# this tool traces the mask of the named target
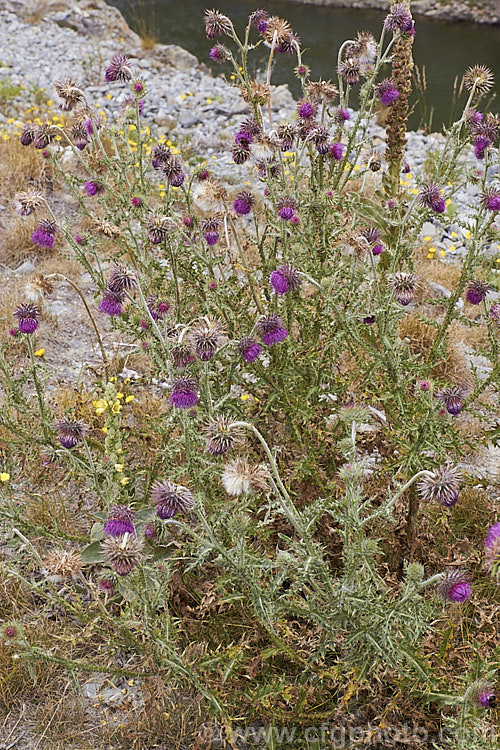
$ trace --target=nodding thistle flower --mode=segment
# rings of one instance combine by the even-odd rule
[[[33,138],[33,145],[38,150],[45,149],[51,141],[55,138],[58,133],[57,127],[50,123],[45,123],[35,128]]]
[[[398,3],[392,6],[384,22],[384,28],[393,33],[397,31],[404,33],[412,33],[414,26],[413,21],[407,6],[405,3]]]
[[[406,306],[412,302],[418,283],[417,276],[413,273],[400,272],[394,274],[391,279],[391,284],[395,298],[401,305]]]
[[[283,341],[288,337],[288,332],[284,327],[282,319],[276,314],[272,313],[258,321],[256,325],[256,329],[261,336],[263,342],[267,347]]]
[[[226,61],[230,58],[230,52],[223,44],[217,43],[210,50],[208,55],[211,60],[217,64],[221,64]]]
[[[293,123],[281,122],[277,129],[277,135],[279,139],[280,143],[280,147],[281,151],[287,151],[292,149],[294,140],[296,135],[296,128]]]
[[[468,283],[468,288],[466,292],[466,298],[468,302],[475,305],[480,304],[486,297],[488,293],[493,288],[488,284],[479,280],[474,280],[469,282]]]
[[[57,231],[57,226],[54,221],[46,219],[42,219],[38,223],[34,231],[31,236],[32,241],[42,247],[51,248],[54,246],[55,238]]]
[[[89,196],[93,196],[104,191],[104,187],[101,182],[93,181],[84,181],[84,187],[85,191]]]
[[[132,77],[132,72],[129,63],[129,57],[120,54],[116,54],[112,58],[105,71],[105,81],[110,82],[120,81],[123,82],[130,81]]]
[[[441,190],[437,185],[431,184],[427,184],[421,191],[418,196],[418,202],[422,205],[438,213],[443,213],[446,209],[446,204],[444,198],[442,197]]]
[[[103,529],[104,533],[113,537],[121,537],[126,533],[130,535],[135,535],[135,527],[133,522],[134,516],[134,511],[129,505],[116,505],[118,506],[113,506],[109,509],[108,518]]]
[[[488,315],[489,319],[491,320],[498,325],[500,325],[500,304],[495,304],[490,307]]]
[[[328,155],[336,161],[341,161],[343,157],[344,147],[342,143],[338,142],[334,142],[329,145]]]
[[[267,21],[269,17],[268,12],[262,9],[258,9],[251,14],[249,18],[249,23],[256,28],[259,33],[264,34],[267,30]]]
[[[169,232],[172,228],[172,224],[171,219],[161,212],[161,210],[156,209],[151,212],[147,226],[147,236],[153,245],[159,245],[165,240]]]
[[[23,125],[21,133],[20,141],[22,146],[28,146],[32,144],[35,136],[36,126],[31,123],[27,123]]]
[[[218,241],[220,236],[218,230],[221,224],[221,220],[216,217],[211,217],[202,221],[200,226],[204,237],[207,243],[211,246],[215,245]]]
[[[316,114],[317,109],[314,103],[305,99],[301,99],[297,104],[297,114],[299,118],[307,120],[313,118]]]
[[[241,438],[241,430],[232,419],[223,415],[220,415],[208,423],[205,428],[205,433],[207,437],[207,450],[213,455],[222,455],[231,449]]]
[[[153,319],[157,321],[163,319],[166,313],[170,310],[170,304],[166,301],[158,300],[155,296],[150,296],[147,300],[147,307],[150,314]]]
[[[283,295],[290,291],[295,291],[300,287],[301,281],[298,271],[290,265],[283,265],[274,270],[271,274],[269,281],[276,294]]]
[[[497,522],[490,527],[484,541],[486,560],[486,567],[490,568],[498,562],[500,561],[500,522]]]
[[[33,191],[27,192],[23,191],[16,194],[13,201],[13,206],[16,213],[21,216],[26,216],[30,215],[45,204],[45,199],[41,193]]]
[[[175,368],[183,369],[195,359],[189,347],[183,344],[177,344],[170,349],[170,355]]]
[[[283,221],[287,221],[291,219],[295,214],[296,207],[296,203],[294,199],[287,196],[283,196],[278,199],[277,204],[277,211],[279,216]]]
[[[84,123],[78,122],[73,124],[70,130],[71,137],[75,145],[79,150],[83,151],[87,146],[89,142],[89,138],[87,133],[85,129]]]
[[[85,97],[83,91],[72,78],[54,82],[54,87],[58,96],[62,101],[59,105],[60,109],[64,111],[71,111],[75,106],[85,103]]]
[[[490,210],[494,212],[500,212],[500,191],[493,188],[489,188],[482,194],[481,199],[481,204],[485,209]]]
[[[244,163],[249,159],[250,155],[250,149],[240,144],[236,144],[231,148],[232,158],[235,164],[240,165]]]
[[[225,469],[221,477],[222,483],[227,494],[234,496],[259,491],[267,491],[269,488],[266,481],[269,477],[269,472],[264,465],[250,465],[246,457],[239,457],[226,464]]]
[[[107,289],[112,292],[117,293],[121,293],[125,291],[130,291],[137,286],[137,282],[135,273],[122,264],[114,267],[108,282]]]
[[[461,478],[461,473],[458,467],[446,466],[441,466],[432,473],[433,477],[425,477],[418,485],[418,491],[422,499],[431,502],[435,501],[446,507],[450,508],[455,506],[458,500]]]
[[[135,536],[126,533],[122,536],[112,536],[108,538],[101,543],[101,548],[111,567],[116,574],[123,577],[129,574],[137,565],[144,548],[144,542]]]
[[[182,161],[178,157],[174,157],[169,161],[163,164],[160,169],[169,183],[173,187],[180,187],[185,180],[186,176],[183,169]]]
[[[467,577],[462,571],[451,569],[442,574],[442,577],[436,588],[437,594],[445,601],[463,603],[471,596],[472,591]]]
[[[476,706],[488,709],[496,707],[497,699],[495,689],[491,682],[484,680],[478,680],[470,685],[465,694],[464,699],[476,705]]]
[[[379,84],[377,88],[377,94],[381,102],[385,106],[389,106],[397,100],[399,96],[399,92],[391,78],[386,79]]]
[[[63,419],[55,422],[55,428],[59,436],[59,441],[63,447],[69,450],[75,447],[80,442],[81,442],[88,433],[90,428],[83,420],[73,419]]]
[[[169,519],[179,513],[185,513],[193,507],[195,503],[193,494],[189,489],[181,485],[166,481],[158,482],[153,485],[151,493],[151,500],[156,504],[158,517],[163,520]]]
[[[238,350],[241,356],[249,363],[253,362],[261,355],[262,347],[255,340],[249,337],[245,337],[239,341],[238,346]]]
[[[254,197],[248,192],[242,190],[236,197],[233,203],[233,208],[236,214],[243,216],[249,214],[255,202]]]
[[[229,18],[225,15],[215,10],[206,10],[204,19],[206,35],[208,39],[213,39],[218,37],[225,33],[231,32],[232,24]]]
[[[486,66],[477,64],[468,68],[463,77],[463,84],[468,91],[474,90],[481,94],[487,93],[492,87],[494,83],[494,77],[492,71]]]
[[[38,328],[40,315],[40,309],[36,305],[30,304],[22,304],[15,310],[14,315],[18,321],[18,329],[21,333],[32,334]]]
[[[98,309],[102,312],[112,317],[117,317],[121,315],[124,301],[124,292],[115,292],[109,289],[105,289],[103,298],[98,305]]]
[[[358,59],[350,57],[340,62],[337,69],[338,75],[350,86],[355,86],[360,81],[360,64]]]
[[[193,345],[196,356],[203,361],[209,361],[215,354],[217,350],[226,340],[223,327],[220,321],[211,319],[204,316],[201,320],[190,333],[190,341]]]
[[[462,386],[452,386],[444,388],[439,392],[435,394],[435,398],[443,402],[449,414],[456,416],[462,411],[463,405],[467,392]]]
[[[171,161],[173,155],[171,151],[168,147],[161,143],[154,146],[152,150],[152,158],[151,162],[154,169],[159,170]]]
[[[486,150],[493,144],[489,138],[479,136],[474,139],[474,153],[477,159],[480,160],[484,159]]]
[[[170,403],[177,408],[189,409],[195,406],[199,400],[196,381],[191,376],[187,375],[173,380],[170,387],[171,388]]]

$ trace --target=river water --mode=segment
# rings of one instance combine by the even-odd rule
[[[378,39],[384,14],[377,11],[320,7],[273,0],[261,4],[246,0],[108,0],[109,4],[117,6],[125,16],[130,26],[140,33],[154,35],[157,41],[168,44],[176,43],[194,53],[200,61],[211,64],[207,56],[211,43],[205,37],[203,21],[204,8],[214,7],[229,15],[239,31],[243,32],[249,13],[258,7],[265,7],[270,13],[286,18],[300,38],[302,47],[306,51],[302,58],[311,68],[313,78],[335,79],[336,57],[340,44],[359,30],[371,30]],[[459,79],[468,66],[478,63],[488,65],[496,75],[496,87],[490,94],[494,97],[489,106],[493,111],[500,111],[500,26],[489,26],[458,23],[448,24],[417,16],[414,49],[414,60],[420,69],[425,68],[427,84],[425,95],[426,109],[417,100],[409,126],[416,129],[424,119],[427,123],[432,109],[432,129],[436,130],[449,123],[454,109],[453,92],[455,77]],[[278,55],[273,70],[272,83],[288,83],[296,96],[301,89],[293,74],[293,58]],[[264,69],[267,51],[259,48],[253,55],[255,69]],[[218,72],[230,72],[229,65],[213,66]]]

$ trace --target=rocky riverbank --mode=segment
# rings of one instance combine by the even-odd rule
[[[500,24],[500,0],[412,0],[412,14],[417,15],[423,15],[440,21],[457,22],[470,22],[484,24]],[[287,0],[291,2],[324,6],[387,10],[389,6],[389,0]]]

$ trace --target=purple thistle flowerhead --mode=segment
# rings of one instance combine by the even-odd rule
[[[103,298],[98,305],[98,309],[102,312],[112,317],[117,317],[121,315],[124,301],[124,292],[115,292],[106,288]]]
[[[63,419],[55,422],[55,428],[59,436],[59,440],[62,446],[69,450],[76,446],[88,433],[90,428],[83,420],[73,419]]]
[[[198,404],[199,398],[196,381],[191,376],[187,375],[182,377],[174,379],[171,384],[171,388],[170,403],[177,408],[188,409]]]
[[[143,93],[145,90],[145,85],[143,81],[139,80],[138,80],[133,83],[133,84],[132,88],[134,93],[139,94]]]
[[[89,138],[86,132],[83,122],[79,121],[72,126],[70,131],[71,137],[75,145],[79,150],[83,151],[87,146],[89,142]]]
[[[375,227],[370,227],[362,232],[362,236],[366,239],[369,245],[372,246],[376,244],[380,238],[381,234],[379,229]]]
[[[175,368],[183,369],[192,362],[195,358],[191,351],[189,347],[183,344],[177,344],[170,349],[170,355]]]
[[[423,188],[418,196],[418,202],[422,205],[438,213],[443,213],[446,209],[446,203],[442,196],[440,188],[436,185],[432,184],[428,184]]]
[[[54,221],[46,219],[42,219],[38,223],[34,231],[31,236],[32,241],[42,247],[51,248],[54,246],[55,238],[57,231],[57,226]]]
[[[158,298],[153,296],[149,296],[147,300],[147,304],[148,310],[153,320],[163,320],[165,314],[169,311],[170,307],[169,303],[165,301],[158,300]]]
[[[377,93],[380,99],[381,103],[385,106],[389,106],[397,100],[399,96],[399,92],[395,85],[391,78],[386,79],[379,84],[377,88]]]
[[[213,455],[222,455],[231,449],[241,438],[241,429],[231,418],[221,415],[210,421],[206,426],[204,430],[207,437],[207,450]]]
[[[118,575],[123,577],[129,574],[138,565],[141,554],[144,548],[144,542],[136,536],[126,533],[122,536],[110,536],[101,543],[101,548],[113,570]]]
[[[152,152],[152,165],[155,170],[159,170],[171,161],[173,157],[171,150],[165,145],[160,143],[153,147]]]
[[[451,386],[443,388],[440,392],[435,394],[435,398],[443,402],[449,414],[456,417],[462,410],[464,401],[466,397],[467,393],[466,389],[461,386]]]
[[[376,318],[375,315],[371,315],[364,317],[362,320],[363,323],[367,325],[372,325],[376,322]]]
[[[335,119],[336,121],[339,125],[343,125],[345,122],[350,120],[351,118],[350,111],[346,108],[338,108],[336,111],[335,115]]]
[[[231,31],[232,24],[229,18],[225,15],[215,10],[207,10],[205,12],[204,22],[206,35],[208,39],[213,39]]]
[[[293,145],[297,132],[295,125],[293,123],[281,122],[277,129],[277,135],[279,139],[280,143],[280,147],[281,151],[287,151],[292,149]]]
[[[497,522],[490,527],[484,540],[486,559],[486,567],[490,568],[500,561],[500,522]]]
[[[491,286],[485,282],[478,280],[473,280],[468,282],[468,287],[466,293],[466,298],[468,302],[475,305],[480,304],[487,296],[488,292],[492,290]]]
[[[482,194],[481,199],[481,204],[485,209],[490,210],[494,212],[500,212],[500,191],[493,188],[489,188]]]
[[[236,144],[245,148],[249,148],[250,145],[253,141],[254,136],[251,132],[245,129],[239,129],[235,135],[235,144]]]
[[[215,245],[218,241],[220,236],[218,230],[221,224],[221,220],[217,217],[210,217],[201,222],[200,227],[204,237],[207,243],[211,246]]]
[[[145,102],[143,99],[138,99],[130,95],[126,95],[121,101],[120,108],[124,112],[129,108],[135,109],[136,103],[138,110],[139,116],[143,116],[144,112]]]
[[[255,202],[254,197],[250,193],[246,191],[241,191],[236,197],[233,204],[233,208],[236,214],[240,216],[249,214]]]
[[[483,136],[479,136],[474,139],[474,153],[477,159],[480,160],[484,159],[485,153],[487,148],[492,145],[492,141],[488,138]]]
[[[235,164],[240,165],[244,163],[248,160],[250,156],[250,152],[249,148],[244,146],[240,144],[236,144],[231,148],[232,158]]]
[[[185,513],[189,510],[194,507],[195,503],[194,497],[191,491],[187,488],[181,485],[166,481],[161,482],[159,481],[153,485],[151,493],[151,500],[156,504],[158,517],[163,520],[169,519],[179,513]]]
[[[20,140],[22,146],[28,146],[32,144],[34,139],[36,127],[33,123],[27,123],[23,125]]]
[[[86,192],[89,196],[93,196],[99,193],[104,191],[104,186],[100,182],[92,181],[85,181],[84,184],[84,188]]]
[[[360,64],[358,59],[350,57],[340,62],[337,69],[338,75],[350,86],[355,86],[360,81]]]
[[[210,50],[208,55],[211,60],[217,64],[221,64],[229,59],[230,55],[229,51],[223,44],[217,43]]]
[[[131,200],[131,205],[136,208],[139,207],[143,204],[143,200],[139,197],[138,196],[134,196]]]
[[[131,291],[137,286],[137,282],[135,272],[130,270],[126,266],[121,264],[114,267],[108,282],[107,289],[112,292],[117,293],[121,293],[125,291]]]
[[[242,357],[249,363],[253,362],[261,355],[262,347],[256,341],[249,337],[243,337],[238,344],[238,350]]]
[[[89,116],[85,118],[84,123],[84,128],[87,135],[90,136],[93,134],[94,130],[94,125],[91,117]]]
[[[401,305],[406,306],[412,302],[415,291],[418,285],[418,280],[416,274],[403,272],[394,273],[390,281],[396,299]]]
[[[126,533],[133,535],[135,534],[134,519],[134,511],[129,505],[116,505],[109,508],[108,518],[104,526],[104,533],[110,536],[117,537],[122,536]]]
[[[483,679],[476,681],[470,685],[465,694],[464,699],[479,707],[488,709],[495,708],[497,703],[497,698],[495,688],[493,684],[487,680]]]
[[[164,174],[169,183],[173,187],[180,187],[185,180],[186,176],[183,169],[182,161],[178,157],[174,157],[160,167],[161,172]]]
[[[394,33],[399,30],[400,32],[407,33],[411,33],[413,29],[413,21],[407,6],[405,3],[398,3],[392,6],[384,22],[384,27],[385,29]]]
[[[458,501],[461,478],[461,473],[459,469],[450,465],[441,466],[432,473],[432,476],[428,476],[419,482],[418,489],[421,498],[429,502],[438,502],[442,505],[449,508],[454,507]]]
[[[436,588],[437,594],[445,601],[463,603],[471,596],[472,591],[466,574],[459,570],[451,569],[442,574],[442,577]]]
[[[105,81],[110,82],[120,81],[123,82],[130,81],[132,77],[132,73],[129,64],[129,57],[120,54],[116,54],[112,58],[105,71]]]
[[[18,321],[18,329],[20,333],[32,334],[38,328],[40,315],[40,308],[32,304],[22,304],[15,310],[14,315]]]
[[[58,129],[51,123],[48,122],[36,127],[34,132],[33,143],[34,147],[38,150],[45,149],[50,142],[58,135]]]
[[[375,244],[371,249],[372,254],[375,256],[380,255],[383,251],[383,245],[381,244]]]
[[[249,23],[256,28],[259,33],[264,33],[267,29],[267,20],[269,16],[268,12],[262,9],[258,9],[251,14],[249,18]]]
[[[296,203],[294,199],[290,197],[286,196],[281,196],[278,200],[276,205],[279,217],[283,220],[286,221],[290,220],[295,213],[296,207]]]
[[[498,325],[500,325],[500,304],[495,304],[490,307],[488,316],[489,316],[490,321],[491,320]]]
[[[305,99],[301,99],[297,104],[297,113],[299,118],[308,120],[314,117],[316,113],[316,107],[314,103]]]
[[[215,354],[217,350],[226,340],[223,326],[219,320],[215,320],[205,316],[198,322],[189,335],[189,339],[193,346],[196,356],[202,361],[209,361]]]
[[[295,291],[300,287],[301,279],[297,270],[290,265],[283,265],[274,270],[271,274],[269,281],[276,294],[283,295],[290,291]]]
[[[158,534],[157,530],[153,524],[149,523],[148,523],[145,528],[144,533],[145,537],[149,540],[151,540],[157,538]]]
[[[256,325],[256,330],[261,336],[263,342],[267,347],[283,341],[288,337],[288,332],[284,327],[282,319],[277,315],[273,313],[260,319]]]
[[[338,142],[334,142],[330,144],[328,154],[336,161],[341,161],[343,157],[344,147],[342,143]]]
[[[99,579],[97,583],[99,590],[106,594],[112,595],[115,589],[115,585],[111,577],[104,576]]]

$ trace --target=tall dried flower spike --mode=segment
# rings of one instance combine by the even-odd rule
[[[38,328],[40,315],[40,310],[36,305],[30,304],[22,304],[15,310],[14,314],[18,321],[18,328],[21,333],[32,334]]]
[[[185,513],[189,510],[194,507],[195,503],[194,497],[191,491],[186,487],[167,481],[158,481],[153,485],[151,493],[151,500],[156,504],[158,517],[163,520],[169,519],[179,513]]]
[[[118,506],[113,506],[109,509],[108,518],[103,529],[104,533],[110,536],[115,537],[123,536],[126,533],[131,535],[135,535],[134,518],[134,511],[129,505],[116,505]]]
[[[222,483],[228,495],[237,496],[258,491],[267,491],[269,488],[266,480],[269,478],[269,472],[264,465],[251,465],[246,457],[238,457],[227,463],[221,478]]]
[[[89,430],[89,426],[82,420],[76,419],[63,419],[55,422],[55,428],[59,436],[59,440],[62,446],[69,450],[76,446],[87,434]]]
[[[144,542],[138,537],[126,533],[122,536],[110,536],[101,543],[101,548],[113,570],[119,576],[123,577],[131,573],[133,569],[137,566],[144,548]]]
[[[233,419],[224,415],[220,415],[208,423],[205,428],[205,433],[207,437],[207,450],[213,455],[222,455],[231,449],[241,439],[241,429],[235,423]]]
[[[474,90],[481,94],[487,93],[494,86],[494,77],[492,71],[485,65],[476,65],[469,67],[465,73],[463,79],[464,86],[469,91]]]
[[[462,571],[451,569],[442,574],[442,578],[437,586],[436,590],[439,596],[445,601],[463,603],[471,596],[472,591],[467,577]]]
[[[450,508],[455,506],[458,500],[461,478],[461,472],[457,467],[447,466],[441,466],[434,471],[432,477],[425,477],[418,485],[418,490],[421,497],[425,500],[431,502],[435,501],[446,507]]]
[[[120,54],[116,54],[112,58],[105,71],[105,81],[110,82],[120,81],[123,82],[130,81],[132,77],[132,72],[129,63],[129,57]]]

